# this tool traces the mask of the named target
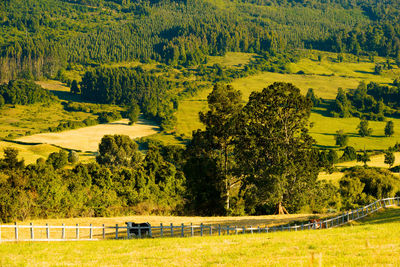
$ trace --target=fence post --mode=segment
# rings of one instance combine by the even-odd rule
[[[210,236],[212,236],[212,225],[210,225]]]
[[[261,233],[261,230],[259,225],[258,228],[258,233]]]
[[[238,234],[237,227],[235,224],[235,230],[234,228],[235,231],[236,236]]]
[[[325,228],[328,229],[328,220],[326,220],[325,223]]]
[[[116,226],[116,239],[118,239],[118,224],[116,224],[115,228]]]
[[[148,235],[149,233],[149,237],[152,238],[152,227],[150,224]]]
[[[203,236],[203,223],[201,223],[200,226],[200,236]]]
[[[269,229],[267,225],[266,228],[266,232],[269,233]]]
[[[250,231],[252,235],[253,233],[253,228],[251,224],[250,226]]]
[[[193,238],[194,234],[193,225],[191,222],[191,235]]]
[[[46,237],[48,241],[50,238],[50,232],[48,223],[46,223]]]
[[[302,222],[301,226],[301,230],[305,229],[304,228],[304,223]]]
[[[15,226],[15,240],[18,241],[18,229],[16,221],[14,224]]]
[[[62,227],[62,239],[65,239],[65,225],[63,222]]]
[[[357,208],[357,219],[359,219],[359,208]]]
[[[282,224],[281,226],[281,230],[283,233],[284,229],[284,226]]]
[[[141,226],[142,225],[138,224],[138,234],[140,239],[142,237],[141,232]]]
[[[1,242],[1,238],[2,240],[1,233],[1,223],[0,226],[0,244]]]
[[[90,225],[90,231],[89,236],[90,234],[90,239],[93,239],[93,227],[91,223]]]
[[[130,223],[128,223],[126,227],[127,231],[127,239],[130,239],[131,238],[130,227],[131,226],[133,225]]]
[[[163,225],[164,224],[160,223],[160,237],[163,237]]]
[[[221,236],[221,226],[219,223],[218,228],[218,235]]]
[[[184,223],[182,223],[181,226],[181,237],[184,237]]]
[[[105,239],[105,226],[103,223],[102,228],[103,226],[102,233],[103,235],[103,239]]]
[[[31,221],[30,226],[30,230],[31,240],[34,240],[34,231],[33,224]]]
[[[227,227],[227,235],[229,235],[229,224]]]
[[[242,229],[242,234],[245,234],[246,230],[245,226],[243,226]]]
[[[171,232],[171,237],[173,237],[174,236],[173,223],[170,224],[171,230],[170,228]]]
[[[297,231],[297,224],[295,224],[294,227],[295,227],[295,231]]]

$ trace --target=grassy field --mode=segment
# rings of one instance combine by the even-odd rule
[[[133,125],[128,125],[129,119],[124,119],[119,121],[87,127],[55,133],[44,133],[18,138],[16,141],[28,143],[40,143],[56,145],[65,148],[89,152],[96,152],[98,149],[98,145],[104,135],[111,134],[122,134],[130,136],[131,138],[135,138],[154,134],[159,131],[159,127],[147,120],[140,118],[138,122]]]
[[[312,231],[282,232],[263,234],[234,235],[217,237],[174,238],[85,242],[31,243],[5,243],[0,246],[0,266],[34,266],[75,265],[94,266],[98,265],[107,266],[111,265],[136,266],[228,266],[362,266],[397,265],[400,260],[400,209],[390,209],[376,214],[360,222],[355,222],[350,226],[339,228]]]
[[[0,142],[0,157],[3,157],[3,149],[7,147],[11,147],[19,150],[19,160],[24,159],[26,164],[28,164],[35,163],[37,159],[43,157],[43,158],[47,158],[50,153],[54,152],[58,152],[60,149],[54,146],[46,144],[28,145],[17,144],[9,142],[1,141]]]
[[[328,99],[335,99],[337,90],[340,86],[345,89],[356,88],[361,81],[369,82],[372,81],[383,84],[388,84],[392,82],[394,78],[399,76],[400,70],[396,67],[392,70],[387,71],[381,75],[377,75],[373,74],[375,63],[369,62],[366,58],[362,58],[358,63],[356,58],[350,55],[345,55],[345,61],[340,63],[336,62],[337,54],[331,53],[312,51],[307,53],[307,58],[302,59],[298,62],[290,64],[289,68],[295,73],[301,71],[305,74],[285,74],[265,72],[256,75],[234,80],[231,84],[235,89],[239,89],[243,94],[243,99],[246,100],[252,91],[259,91],[276,81],[290,82],[299,87],[304,95],[309,88],[313,88],[317,96]],[[342,130],[350,135],[349,145],[354,146],[357,150],[364,149],[373,149],[382,150],[394,145],[400,138],[400,119],[393,119],[395,126],[395,136],[388,138],[384,137],[384,132],[385,122],[370,122],[370,126],[374,131],[372,137],[358,137],[356,128],[359,123],[359,119],[355,118],[344,119],[328,117],[325,110],[321,109],[315,109],[311,116],[310,120],[315,124],[311,130],[311,134],[316,140],[318,144],[323,147],[335,147],[334,133],[338,130]],[[211,92],[212,88],[199,92],[196,96],[181,101],[179,107],[177,114],[177,135],[190,137],[193,130],[203,128],[203,125],[199,122],[198,112],[207,110],[207,95]],[[322,62],[316,60],[318,54],[322,54]],[[385,60],[382,58],[376,58],[377,63]]]
[[[82,112],[67,112],[59,101],[49,104],[35,104],[27,106],[17,105],[12,106],[7,104],[4,108],[0,109],[0,138],[14,138],[39,133],[43,131],[48,131],[48,127],[54,127],[59,125],[60,121],[66,120],[77,121],[82,121],[88,118],[97,118],[93,114]]]

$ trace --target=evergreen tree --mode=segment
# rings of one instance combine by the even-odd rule
[[[70,91],[71,93],[76,94],[80,94],[80,90],[78,86],[78,84],[76,80],[73,80],[71,84]]]
[[[202,135],[201,140],[205,140],[209,143],[203,148],[210,158],[214,159],[217,164],[218,168],[217,172],[220,173],[213,179],[221,179],[219,183],[222,188],[223,196],[220,196],[224,199],[225,205],[225,211],[227,215],[232,207],[230,202],[233,188],[239,184],[240,180],[233,172],[235,164],[233,157],[234,140],[236,129],[236,122],[237,116],[241,110],[242,106],[241,93],[231,86],[227,86],[220,84],[216,84],[208,97],[208,103],[209,111],[205,113],[199,112],[200,120],[206,127],[205,131],[196,132],[196,135]],[[197,139],[193,138],[192,145],[194,146]]]
[[[140,108],[138,104],[134,101],[133,101],[128,108],[127,112],[127,116],[129,120],[129,124],[131,125],[137,122],[139,118],[140,112]]]

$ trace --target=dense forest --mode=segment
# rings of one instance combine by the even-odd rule
[[[169,130],[173,127],[176,120],[174,114],[177,107],[177,100],[172,96],[170,83],[163,78],[148,74],[139,68],[134,69],[120,68],[98,68],[94,70],[86,72],[82,79],[80,91],[83,97],[89,100],[101,103],[124,105],[129,106],[133,103],[137,103],[143,113],[146,117],[160,123],[163,130]]]
[[[378,2],[374,1],[252,1],[213,3],[206,1],[191,0],[185,1],[117,1],[9,0],[0,2],[0,49],[0,81],[20,78],[55,77],[59,69],[70,69],[75,63],[87,66],[96,66],[102,63],[137,60],[146,61],[153,60],[173,65],[193,66],[203,62],[207,55],[222,55],[228,51],[283,53],[295,48],[315,48],[330,51],[398,57],[400,44],[399,4],[395,1]]]

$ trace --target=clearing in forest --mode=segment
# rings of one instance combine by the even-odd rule
[[[104,135],[124,134],[132,138],[136,138],[154,134],[159,132],[159,127],[150,121],[140,118],[138,122],[133,125],[128,124],[129,120],[125,119],[115,122],[88,127],[56,133],[45,133],[27,136],[17,139],[18,142],[35,143],[39,143],[56,145],[61,147],[80,151],[95,152],[98,150],[98,145]]]

